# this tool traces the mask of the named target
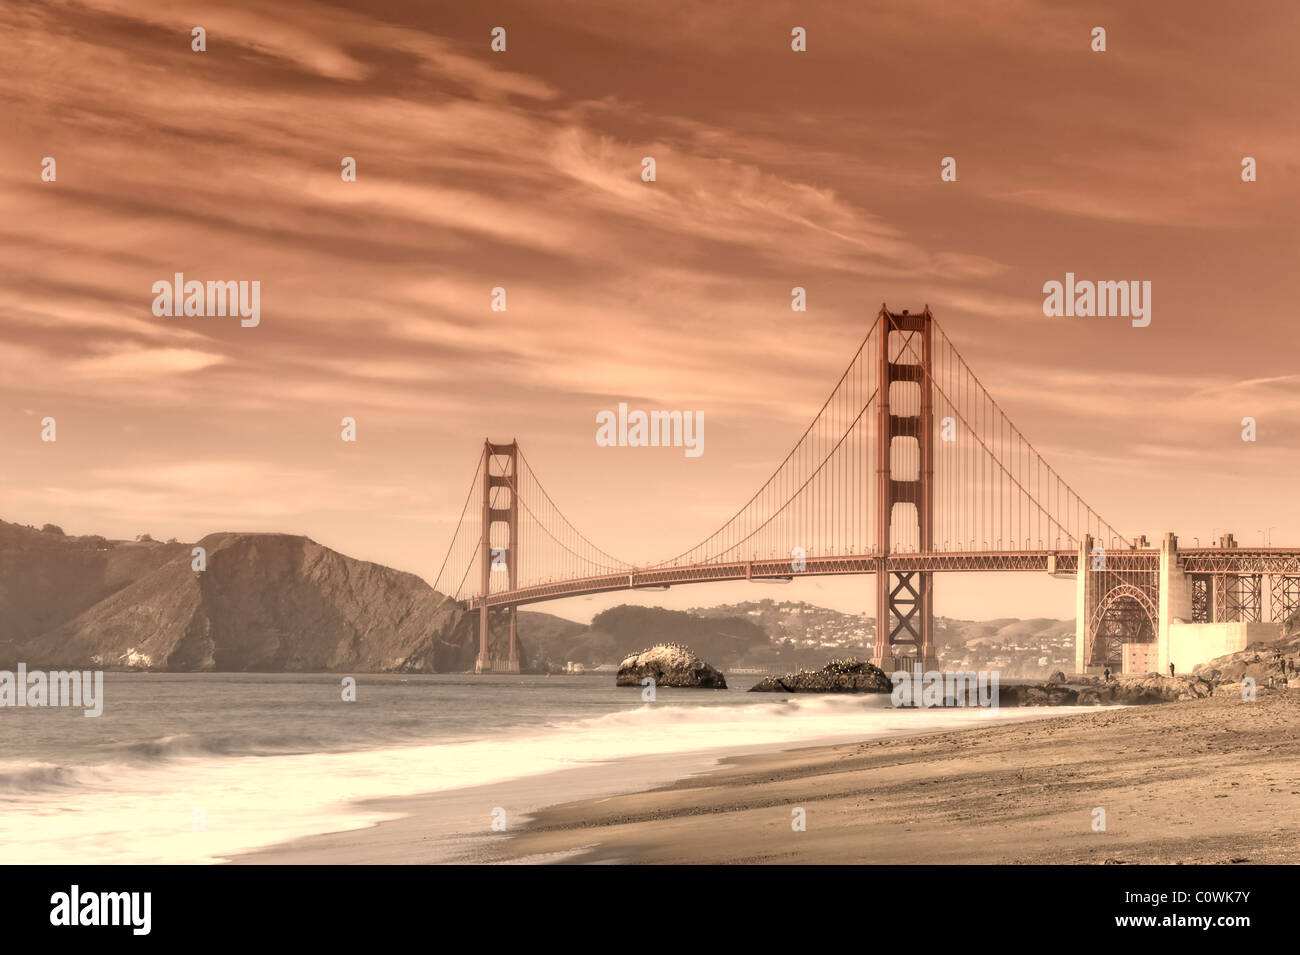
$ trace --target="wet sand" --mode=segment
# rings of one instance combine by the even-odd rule
[[[1255,703],[1227,697],[1108,710],[1078,716],[729,759],[716,771],[647,792],[576,802],[545,809],[500,844],[491,860],[656,863],[918,863],[957,864],[1060,863],[1300,863],[1300,692],[1261,690]],[[806,812],[806,831],[792,830],[792,809]],[[1105,831],[1094,831],[1095,808],[1105,810]]]
[[[488,784],[417,795],[375,798],[358,802],[355,808],[392,817],[374,825],[317,834],[232,855],[224,861],[236,864],[310,865],[475,863],[500,858],[499,847],[528,816],[552,804],[665,784],[693,773],[705,773],[717,766],[718,754],[706,752],[658,754],[637,759],[632,767],[619,760]],[[505,830],[493,831],[495,811],[501,810]]]

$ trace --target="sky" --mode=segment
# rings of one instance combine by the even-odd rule
[[[1126,533],[1300,544],[1300,364],[1294,327],[1300,147],[1294,101],[1300,7],[1290,2],[951,3],[946,0],[882,0],[870,4],[742,2],[185,2],[90,0],[0,6],[0,518],[79,533],[192,540],[222,530],[298,532],[345,553],[435,579],[485,438],[518,441],[556,504],[594,542],[624,559],[650,563],[684,550],[727,520],[781,461],[832,388],[881,306],[931,310],[1012,421],[1097,512]],[[1073,616],[1072,587],[1043,577],[943,577],[935,608],[947,617]],[[599,447],[594,415],[620,403],[704,412],[707,450]],[[783,587],[725,584],[635,595],[638,601],[680,608],[775,596],[871,613],[870,578],[820,579]],[[1043,315],[1043,285],[1069,272],[1086,279],[1151,281],[1151,322]],[[260,319],[154,315],[154,284],[181,272],[188,280],[260,281]],[[630,596],[612,595],[536,606],[581,620]],[[807,312],[791,311],[791,287],[807,289]],[[1244,416],[1257,419],[1257,441],[1241,440]],[[342,418],[356,419],[356,442],[341,441]],[[956,159],[956,181],[940,180],[943,157]],[[806,52],[791,50],[793,28],[806,30]],[[342,157],[356,159],[356,181],[343,181]],[[57,440],[42,441],[43,418],[55,418]],[[1257,181],[1241,180],[1246,156],[1256,159]],[[506,311],[491,310],[495,287],[506,289]],[[490,48],[496,26],[506,29],[505,52]],[[655,182],[641,179],[645,156],[656,160]],[[192,50],[194,27],[206,30],[206,51]]]

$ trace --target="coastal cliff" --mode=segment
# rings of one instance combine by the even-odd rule
[[[439,672],[472,669],[478,648],[477,615],[468,614],[417,576],[340,554],[305,537],[281,534],[221,533],[207,536],[195,544],[109,541],[101,537],[68,537],[56,528],[42,530],[0,522],[0,665],[22,661],[33,667],[64,666],[182,671],[238,671]],[[550,615],[521,613],[518,622],[523,646],[530,628],[552,625]],[[192,570],[192,547],[205,548],[206,569]]]

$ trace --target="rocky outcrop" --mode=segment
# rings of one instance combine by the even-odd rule
[[[870,663],[851,658],[846,660],[835,660],[819,670],[813,671],[803,670],[780,677],[767,677],[751,688],[749,692],[822,693],[889,693],[893,689],[890,677],[877,667]]]
[[[999,706],[1063,706],[1080,705],[1081,691],[1079,687],[1053,683],[1044,684],[999,685],[998,700]],[[1100,703],[1099,699],[1094,698],[1089,701],[1094,705]]]
[[[641,686],[644,678],[651,677],[657,686],[727,689],[724,675],[714,667],[700,659],[690,648],[676,644],[660,644],[630,655],[623,660],[618,670],[616,682],[617,686]]]
[[[1300,634],[1293,634],[1285,638],[1275,641],[1254,643],[1243,650],[1216,658],[1194,668],[1193,673],[1217,682],[1241,683],[1244,678],[1253,678],[1257,686],[1281,685],[1300,676]]]
[[[1153,673],[1142,676],[1129,676],[1107,681],[1089,678],[1070,683],[1049,682],[1042,684],[1003,685],[999,687],[999,705],[1006,706],[1127,705],[1139,705],[1201,698],[1214,695],[1214,685],[1210,680],[1197,676],[1168,677]]]

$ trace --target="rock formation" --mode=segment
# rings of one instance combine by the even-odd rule
[[[1218,682],[1240,683],[1246,677],[1253,678],[1257,686],[1266,687],[1270,685],[1270,677],[1276,686],[1300,678],[1300,633],[1294,633],[1276,641],[1254,643],[1243,650],[1216,658],[1194,668],[1193,673]]]
[[[1182,676],[1170,677],[1153,673],[1140,676],[1128,676],[1106,681],[1090,676],[1071,683],[1050,682],[1042,684],[1000,685],[999,706],[1125,705],[1135,705],[1201,698],[1214,695],[1214,683],[1199,676]]]
[[[726,689],[725,677],[717,669],[700,659],[690,648],[676,644],[660,644],[630,655],[623,660],[618,670],[616,682],[617,686],[641,686],[643,677],[651,677],[657,686]]]
[[[791,693],[808,692],[831,693],[889,693],[892,689],[892,682],[889,676],[873,664],[852,658],[845,660],[834,660],[819,670],[813,671],[803,670],[780,677],[767,677],[751,688],[749,692],[782,692]]]

